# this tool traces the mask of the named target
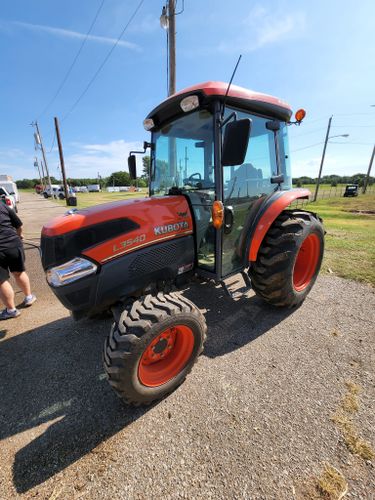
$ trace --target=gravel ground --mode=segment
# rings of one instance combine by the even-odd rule
[[[250,292],[235,302],[227,298],[220,287],[198,284],[183,292],[205,312],[208,328],[208,338],[205,351],[184,384],[165,400],[147,409],[128,409],[114,394],[105,379],[101,362],[102,345],[110,326],[110,320],[74,322],[45,284],[37,250],[26,243],[28,270],[39,299],[32,308],[23,311],[19,318],[0,324],[0,498],[77,499],[149,499],[153,498],[224,499],[276,499],[311,498],[309,487],[327,462],[341,471],[349,483],[348,498],[374,499],[375,477],[374,464],[350,453],[339,430],[331,420],[345,392],[345,381],[350,380],[361,386],[359,410],[352,417],[360,436],[375,445],[374,416],[374,360],[375,291],[367,286],[334,277],[321,277],[303,305],[298,310],[282,311],[266,306]],[[27,242],[36,243],[42,222],[66,209],[29,193],[20,204],[20,215],[25,223]]]

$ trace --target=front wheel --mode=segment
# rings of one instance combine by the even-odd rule
[[[176,293],[164,294],[160,293],[156,296],[148,295],[137,300],[125,307],[115,311],[115,321],[104,347],[104,367],[110,384],[115,391],[125,402],[136,406],[151,403],[166,396],[182,383],[196,361],[203,348],[207,329],[204,317],[194,304]]]
[[[266,235],[259,250],[256,262],[251,265],[249,273],[254,291],[270,304],[282,307],[292,307],[301,303],[307,296],[315,282],[320,269],[324,251],[324,232],[322,221],[313,213],[302,211],[284,211],[276,219]]]

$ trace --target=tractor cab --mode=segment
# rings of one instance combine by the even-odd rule
[[[287,127],[292,111],[285,102],[270,96],[250,91],[233,85],[228,89],[228,84],[219,82],[207,82],[184,90],[170,97],[151,112],[144,121],[145,128],[151,132],[150,196],[183,195],[188,199],[195,222],[197,270],[200,274],[220,279],[237,272],[247,266],[250,234],[262,203],[275,192],[291,190],[291,176],[289,158]]]

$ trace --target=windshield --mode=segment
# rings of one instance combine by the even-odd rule
[[[159,196],[168,194],[172,187],[184,191],[214,189],[213,142],[213,117],[211,113],[205,110],[200,110],[181,117],[172,122],[153,134],[154,151],[152,157],[150,195]]]

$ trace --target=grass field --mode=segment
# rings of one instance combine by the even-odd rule
[[[110,193],[106,191],[101,192],[97,193],[76,193],[77,203],[77,208],[86,208],[90,206],[111,202],[135,198],[145,197],[147,194],[147,189],[143,189],[139,192],[122,192]],[[65,200],[58,200],[58,203],[65,204]]]
[[[307,204],[307,210],[315,211],[323,218],[326,231],[326,249],[322,268],[323,272],[330,273],[346,278],[362,281],[375,286],[375,194],[367,194],[352,198],[334,197]],[[365,214],[364,211],[371,211],[373,214]]]

